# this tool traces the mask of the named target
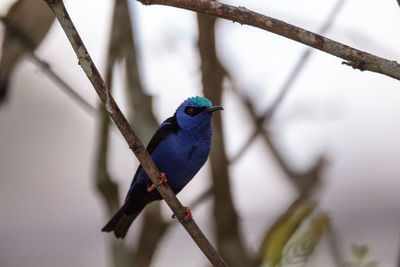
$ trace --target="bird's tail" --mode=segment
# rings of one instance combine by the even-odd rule
[[[134,220],[142,210],[144,206],[137,207],[133,213],[127,211],[128,207],[126,202],[121,208],[110,220],[103,228],[102,231],[105,232],[111,232],[113,231],[115,236],[118,238],[124,238],[130,226]]]

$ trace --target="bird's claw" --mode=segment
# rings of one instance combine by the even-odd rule
[[[192,215],[190,208],[186,207],[184,207],[186,211],[186,214],[184,218],[182,218],[184,219],[179,221],[182,222],[189,220],[193,218]],[[172,216],[172,218],[176,218],[177,217],[174,213]]]
[[[160,180],[159,180],[157,185],[153,184],[147,188],[147,192],[150,192],[154,190],[155,189],[156,189],[162,184],[167,182],[167,178],[165,173],[161,172],[160,173]]]

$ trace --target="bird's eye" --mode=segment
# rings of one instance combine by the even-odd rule
[[[195,112],[195,111],[194,107],[189,107],[191,106],[187,107],[186,106],[185,113],[191,116],[193,116]]]

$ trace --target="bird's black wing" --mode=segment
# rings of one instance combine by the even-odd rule
[[[155,133],[149,142],[147,146],[147,150],[150,155],[165,137],[171,133],[176,133],[179,129],[180,128],[177,122],[176,118],[176,114],[173,114],[175,115],[165,120],[161,125],[162,125]]]
[[[176,112],[173,116],[165,120],[158,129],[153,136],[149,142],[147,146],[147,150],[150,155],[152,154],[152,153],[162,140],[164,140],[166,136],[172,133],[176,133],[180,128],[180,127],[177,122],[176,116]],[[132,185],[136,179],[138,174],[142,168],[140,164],[135,174],[132,182],[130,188],[131,190]]]

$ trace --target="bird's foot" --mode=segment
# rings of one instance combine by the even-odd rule
[[[167,182],[167,178],[165,173],[161,172],[160,173],[160,179],[157,185],[153,184],[147,188],[147,192],[151,192],[152,190],[156,189],[162,184]]]
[[[186,207],[184,207],[186,211],[186,214],[184,218],[184,221],[188,220],[193,218],[190,208]]]
[[[186,207],[184,207],[186,211],[185,215],[186,214],[184,218],[182,218],[184,219],[179,221],[182,222],[189,220],[193,218],[192,215],[190,208],[189,208],[185,206]],[[172,218],[176,218],[176,215],[174,214],[173,213]]]

